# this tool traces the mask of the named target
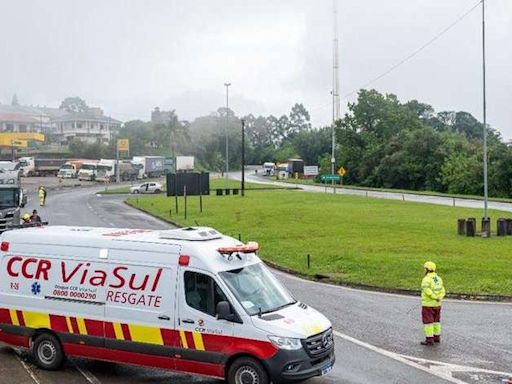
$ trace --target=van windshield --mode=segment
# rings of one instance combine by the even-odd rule
[[[258,263],[246,267],[223,272],[220,272],[220,275],[233,294],[241,304],[250,316],[260,313],[266,313],[273,312],[296,302],[290,294],[278,281],[266,267],[263,263]]]

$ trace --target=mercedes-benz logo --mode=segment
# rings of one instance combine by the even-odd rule
[[[327,332],[323,335],[322,340],[322,346],[327,349],[328,348],[333,344],[333,337],[332,333],[328,332]]]

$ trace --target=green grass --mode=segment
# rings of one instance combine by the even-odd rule
[[[382,188],[369,187],[350,185],[339,185],[335,184],[336,188],[352,189],[357,190],[366,190],[380,192],[402,193],[407,194],[412,194],[430,196],[437,196],[441,197],[465,199],[480,200],[484,200],[483,196],[475,195],[452,194],[433,191],[410,190],[404,189]],[[332,188],[332,184],[330,182],[324,183],[319,183],[312,179],[301,179],[297,180],[293,179],[278,180],[277,181],[295,185],[296,185],[300,188],[300,184],[307,185],[312,185]],[[488,201],[512,203],[512,198],[490,197]],[[273,182],[276,178],[271,178]]]
[[[174,199],[161,196],[153,198],[141,197],[127,199],[128,203],[165,219],[169,219],[182,225],[195,225],[196,221],[201,225],[211,226],[225,233],[236,237],[240,232],[244,240],[258,241],[261,246],[260,255],[266,260],[308,275],[322,274],[343,283],[368,285],[386,288],[418,289],[422,275],[422,265],[427,260],[435,261],[449,291],[453,293],[512,295],[512,237],[470,238],[456,235],[456,220],[461,217],[481,217],[481,210],[448,207],[426,204],[352,196],[288,191],[249,191],[244,198],[237,196],[209,196],[203,198],[204,212],[199,214],[197,198],[189,198],[188,219],[183,219],[183,199],[179,216],[174,213]],[[502,212],[489,211],[495,228],[495,219],[508,215]],[[306,254],[311,254],[311,269],[306,268]]]
[[[212,178],[210,181],[210,189],[213,191],[210,193],[216,193],[212,190],[219,189],[223,189],[227,188],[231,189],[236,188],[241,188],[241,182],[236,180],[216,178]],[[103,191],[97,192],[100,194],[128,194],[130,186],[116,187],[109,186],[108,188]],[[245,186],[247,190],[256,189],[283,189],[283,187],[272,185],[261,184],[255,183],[246,183]],[[167,190],[166,189],[166,183],[164,179],[159,180],[155,180],[161,183],[163,187],[163,191]],[[142,183],[142,181],[138,181],[132,185],[138,185]],[[294,187],[290,187],[290,189]]]

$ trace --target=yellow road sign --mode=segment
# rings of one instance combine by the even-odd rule
[[[118,139],[117,142],[118,151],[123,152],[128,152],[129,150],[129,139]]]
[[[346,169],[345,171],[344,167],[340,167],[337,172],[339,176],[343,177],[346,173]]]

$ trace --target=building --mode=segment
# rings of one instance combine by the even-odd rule
[[[151,122],[157,124],[168,124],[174,114],[174,111],[161,111],[159,107],[155,107],[153,111],[151,113]]]
[[[55,112],[48,108],[44,108],[25,106],[0,105],[0,132],[29,132],[46,133],[50,130],[52,125],[51,120],[55,114]]]
[[[121,121],[105,116],[101,108],[95,108],[91,108],[86,112],[71,112],[52,119],[52,128],[51,133],[54,138],[54,140],[64,145],[74,139],[78,139],[84,142],[91,143],[99,142],[107,145],[121,126]]]

